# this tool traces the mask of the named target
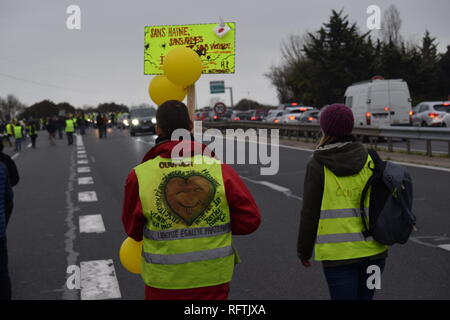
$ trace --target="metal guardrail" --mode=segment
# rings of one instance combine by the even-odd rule
[[[360,137],[369,142],[373,147],[377,148],[377,143],[380,138],[387,139],[388,152],[393,152],[393,139],[399,139],[404,140],[406,144],[406,153],[411,154],[411,140],[424,140],[426,143],[426,154],[431,157],[433,155],[432,150],[432,141],[442,141],[448,143],[448,154],[450,157],[450,129],[440,128],[408,127],[394,126],[392,127],[381,127],[377,128],[355,127],[353,133],[355,136]],[[280,137],[288,137],[288,139],[297,138],[299,141],[301,136],[308,141],[309,139],[318,140],[321,132],[319,124],[285,124],[269,123],[253,121],[229,121],[227,122],[203,122],[203,128],[232,129],[279,129]]]

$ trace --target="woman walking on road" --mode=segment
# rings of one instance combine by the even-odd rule
[[[365,238],[362,234],[363,226],[359,212],[361,192],[372,173],[373,162],[364,146],[351,135],[354,123],[354,119],[351,109],[344,105],[335,104],[330,106],[321,113],[320,124],[323,136],[307,167],[304,185],[303,204],[298,241],[298,256],[305,267],[311,267],[310,261],[314,248],[315,261],[322,261],[324,272],[332,300],[372,300],[376,289],[368,285],[368,278],[374,273],[369,270],[378,270],[381,277],[387,255],[387,247],[370,238]]]

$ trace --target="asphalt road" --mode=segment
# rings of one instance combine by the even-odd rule
[[[124,183],[128,172],[139,163],[145,153],[154,143],[154,135],[130,137],[127,131],[112,130],[106,139],[99,140],[94,130],[89,130],[75,146],[67,146],[66,140],[58,140],[55,147],[48,146],[46,133],[40,132],[37,149],[25,148],[15,159],[22,179],[15,188],[15,207],[8,231],[9,266],[12,279],[14,299],[77,299],[89,297],[99,299],[119,297],[123,299],[142,299],[144,290],[141,279],[123,269],[118,258],[119,248],[125,237],[120,218]],[[280,152],[280,166],[278,175],[260,176],[260,165],[233,165],[238,173],[242,176],[261,209],[263,224],[253,235],[233,237],[243,262],[237,266],[231,288],[230,299],[329,299],[328,293],[320,262],[308,269],[303,268],[296,257],[296,245],[305,167],[311,153],[303,150],[281,147]],[[450,211],[449,206],[450,172],[408,166],[414,180],[414,211],[418,218],[419,230],[406,245],[392,246],[382,280],[382,288],[375,297],[379,299],[450,299]],[[105,231],[98,233],[80,233],[79,216],[101,215]],[[67,267],[71,265],[84,266],[81,276],[89,290],[67,289]],[[94,191],[97,201],[79,201],[80,193]],[[91,177],[94,184],[77,184],[80,177]],[[92,268],[92,261],[100,261],[98,269]],[[80,167],[89,167],[90,172],[78,172]],[[88,200],[95,200],[91,194],[81,194]]]

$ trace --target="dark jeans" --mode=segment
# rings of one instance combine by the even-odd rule
[[[0,300],[11,300],[11,283],[8,270],[8,265],[7,244],[6,237],[0,237]]]
[[[373,272],[367,273],[368,266],[375,265],[380,268],[381,273],[383,272],[386,260],[387,259],[371,260],[367,259],[362,262],[339,266],[331,267],[323,267],[330,293],[330,295],[332,300],[372,300],[376,289],[369,289],[367,285],[367,279],[374,274]]]
[[[32,148],[35,148],[36,147],[36,143],[37,135],[31,135],[30,137],[32,144]]]
[[[66,132],[68,140],[68,144],[71,145],[73,144],[73,132]]]

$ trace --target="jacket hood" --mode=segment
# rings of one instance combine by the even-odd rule
[[[328,168],[337,176],[348,176],[356,174],[362,170],[367,160],[368,153],[365,147],[360,142],[337,142],[339,143],[328,144],[315,150],[313,154],[314,159]]]
[[[159,156],[163,158],[171,158],[172,149],[179,144],[182,144],[178,147],[182,150],[181,148],[185,148],[185,150],[189,150],[191,156],[204,154],[210,156],[215,157],[214,153],[209,150],[206,145],[200,143],[193,140],[181,140],[175,141],[169,140],[165,140],[159,143],[158,143],[147,152],[142,161],[143,162],[148,160],[153,159]],[[205,153],[205,148],[207,150]]]

